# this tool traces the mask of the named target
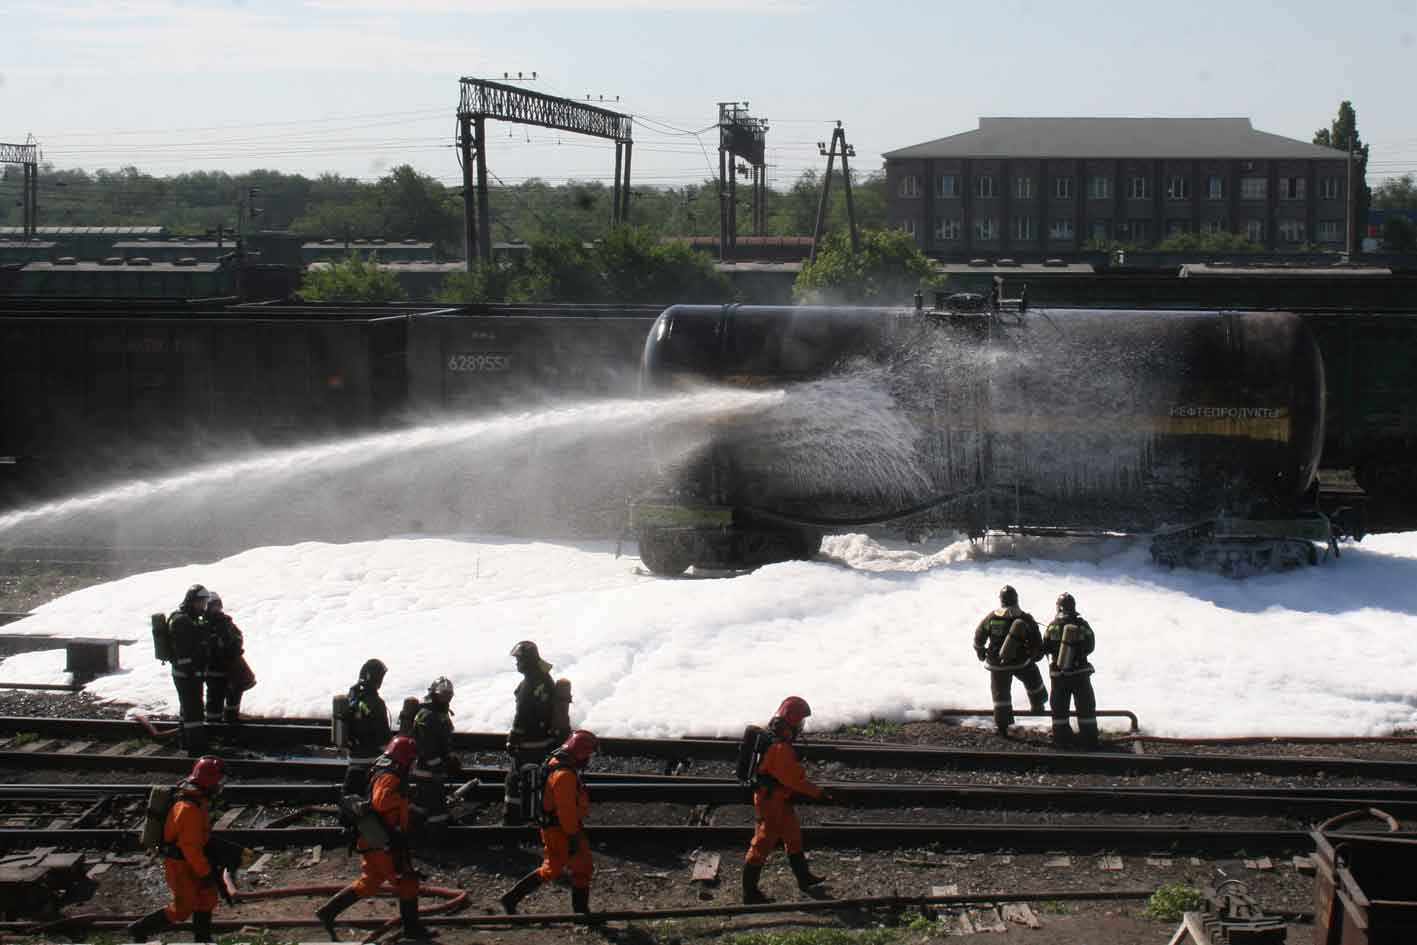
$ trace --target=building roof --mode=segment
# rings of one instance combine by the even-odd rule
[[[62,236],[73,235],[160,236],[166,234],[166,228],[162,226],[38,226],[35,231],[38,236]],[[0,235],[12,236],[25,234],[22,226],[0,226]]]
[[[1342,151],[1253,129],[1249,118],[1085,118],[980,117],[978,129],[884,153],[887,160],[931,158],[1087,158],[1187,159],[1196,158],[1248,159],[1343,159]]]

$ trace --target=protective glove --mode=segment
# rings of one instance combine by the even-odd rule
[[[215,869],[207,874],[197,877],[198,885],[205,887],[215,887],[218,885],[217,874]]]
[[[568,841],[568,851],[570,856],[576,856],[579,852],[582,841],[582,837],[580,833],[574,833],[569,836]]]
[[[243,848],[241,853],[240,864],[240,869],[248,869],[255,862],[257,855],[255,851],[250,848]]]
[[[462,760],[459,755],[449,754],[446,761],[446,769],[449,775],[460,775],[463,770]]]
[[[986,657],[986,653],[985,649],[981,648],[976,648],[975,650],[976,656],[979,661],[985,661]]]
[[[829,789],[823,788],[819,800],[828,804],[834,804],[838,803],[838,799],[834,793],[834,792]]]

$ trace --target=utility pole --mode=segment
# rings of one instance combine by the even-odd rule
[[[732,260],[735,254],[737,230],[736,179],[741,167],[735,165],[734,157],[743,157],[753,169],[752,216],[755,233],[760,229],[760,220],[765,220],[765,192],[759,181],[765,181],[765,139],[769,123],[764,119],[750,117],[748,113],[749,102],[719,102],[719,140],[720,260]],[[740,170],[747,177],[748,168],[744,165]]]
[[[39,155],[38,146],[34,141],[33,136],[29,136],[24,144],[8,144],[0,143],[0,164],[19,164],[23,166],[22,189],[22,203],[23,211],[22,220],[24,237],[28,242],[37,238],[38,205],[38,175]]]
[[[1354,161],[1355,156],[1353,144],[1353,136],[1350,136],[1347,159],[1346,208],[1346,227],[1345,250],[1346,257],[1350,262],[1355,249],[1355,232],[1357,224],[1355,217]]]
[[[855,156],[854,148],[848,144],[840,120],[834,129],[829,147],[825,142],[818,142],[819,153],[827,157],[827,167],[813,234],[809,260],[815,261],[818,246],[824,226],[831,185],[834,159],[840,149],[848,218],[849,235],[853,254],[859,252],[859,245],[848,160],[848,156]]]
[[[477,232],[477,213],[473,180],[473,145],[470,115],[459,114],[459,125],[458,151],[462,174],[462,192],[464,215],[464,249],[465,271],[471,272],[478,247]]]

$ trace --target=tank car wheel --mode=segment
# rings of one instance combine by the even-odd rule
[[[694,563],[693,547],[688,539],[672,532],[641,531],[638,542],[640,558],[645,567],[654,574],[673,577],[681,575]]]

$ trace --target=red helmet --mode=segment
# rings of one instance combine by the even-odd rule
[[[206,792],[211,793],[219,787],[224,774],[224,764],[220,758],[208,755],[200,757],[195,763],[188,780]]]
[[[584,766],[599,748],[598,737],[593,733],[586,730],[576,730],[570,736],[559,748],[566,753],[579,765]]]
[[[804,720],[812,714],[811,709],[805,699],[797,696],[788,696],[781,704],[774,715],[793,728],[798,728],[802,725]]]
[[[417,756],[417,748],[414,739],[405,735],[395,735],[387,744],[384,749],[383,754],[399,768],[409,768]]]

